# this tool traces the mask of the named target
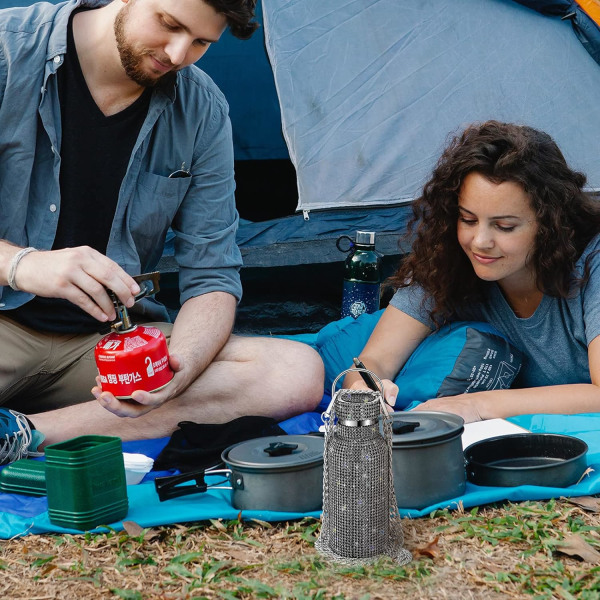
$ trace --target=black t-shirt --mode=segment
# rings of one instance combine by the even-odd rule
[[[105,254],[117,205],[120,187],[135,143],[148,110],[151,92],[148,88],[133,104],[116,114],[106,117],[97,106],[86,84],[75,48],[72,27],[73,12],[68,28],[67,49],[64,65],[56,71],[61,109],[62,134],[60,178],[61,204],[57,230],[52,250],[87,245]],[[4,314],[33,329],[57,332],[88,332],[105,330],[104,325],[67,300],[36,297],[22,306]]]

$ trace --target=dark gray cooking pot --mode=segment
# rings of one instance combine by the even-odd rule
[[[239,510],[268,510],[280,512],[307,512],[321,510],[322,504],[324,439],[320,436],[306,435],[284,435],[258,438],[234,444],[223,451],[220,457],[228,469],[214,469],[155,479],[155,485],[161,501],[171,498],[224,487],[219,485],[207,485],[204,481],[204,476],[225,475],[230,483],[232,505]],[[180,485],[195,479],[196,485]]]
[[[318,436],[302,435],[291,435],[260,438],[232,446],[222,453],[222,460],[231,470],[231,482],[233,489],[232,503],[234,507],[242,509],[260,509],[277,511],[306,512],[322,509],[324,439]],[[291,452],[273,456],[266,451],[272,444],[297,445]]]
[[[392,457],[394,486],[397,502],[400,508],[422,509],[431,505],[463,495],[466,487],[466,477],[461,437],[464,430],[464,421],[460,416],[448,413],[429,411],[394,412],[393,417]]]
[[[532,485],[561,488],[570,486],[579,480],[587,467],[586,454],[589,446],[583,441],[576,437],[559,434],[542,434],[525,433],[494,437],[477,442],[467,447],[464,452],[467,465],[467,474],[469,481],[481,486],[509,486]]]

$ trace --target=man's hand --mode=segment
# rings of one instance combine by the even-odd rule
[[[120,417],[138,417],[158,407],[179,394],[181,390],[188,386],[182,382],[186,381],[186,375],[182,359],[177,355],[170,355],[169,360],[170,367],[175,373],[171,381],[159,391],[149,392],[142,390],[137,390],[132,393],[131,400],[119,400],[111,392],[103,392],[101,387],[100,378],[96,377],[96,385],[92,390],[92,394],[105,409]]]
[[[175,374],[173,379],[161,390],[151,393],[136,389],[132,394],[133,402],[119,401],[111,394],[102,391],[99,382],[91,391],[104,408],[119,416],[136,417],[144,414],[160,406],[171,399],[180,396],[206,369],[224,346],[230,335],[235,317],[236,299],[228,293],[215,291],[189,299],[183,304],[174,323],[169,342],[170,365]]]
[[[113,303],[105,288],[111,289],[125,306],[130,307],[134,305],[135,295],[141,291],[136,281],[112,260],[90,247],[83,246],[50,251],[40,251],[31,253],[22,258],[18,265],[15,276],[15,283],[20,290],[44,297],[66,299],[78,306],[93,317],[103,322],[114,320],[116,316]]]

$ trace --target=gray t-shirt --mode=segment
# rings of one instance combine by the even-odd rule
[[[522,367],[513,387],[532,387],[573,383],[591,383],[587,348],[590,342],[600,334],[600,252],[590,258],[590,277],[586,284],[570,299],[556,298],[544,295],[535,313],[530,318],[519,318],[514,313],[495,282],[485,284],[485,300],[460,309],[452,321],[484,321],[494,326],[522,351],[524,356]],[[428,314],[428,302],[423,303],[424,292],[418,285],[397,290],[391,301],[391,305],[430,327],[432,324]],[[591,254],[600,250],[600,235],[597,235],[588,245],[576,265],[576,275],[581,276],[586,258]]]

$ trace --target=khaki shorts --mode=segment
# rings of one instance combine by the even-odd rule
[[[36,331],[21,325],[5,317],[0,314],[0,405],[30,414],[49,410],[92,400],[91,388],[95,385],[95,378],[98,373],[94,357],[94,347],[103,334],[56,334]],[[160,328],[169,339],[172,325],[167,323],[148,323]]]

